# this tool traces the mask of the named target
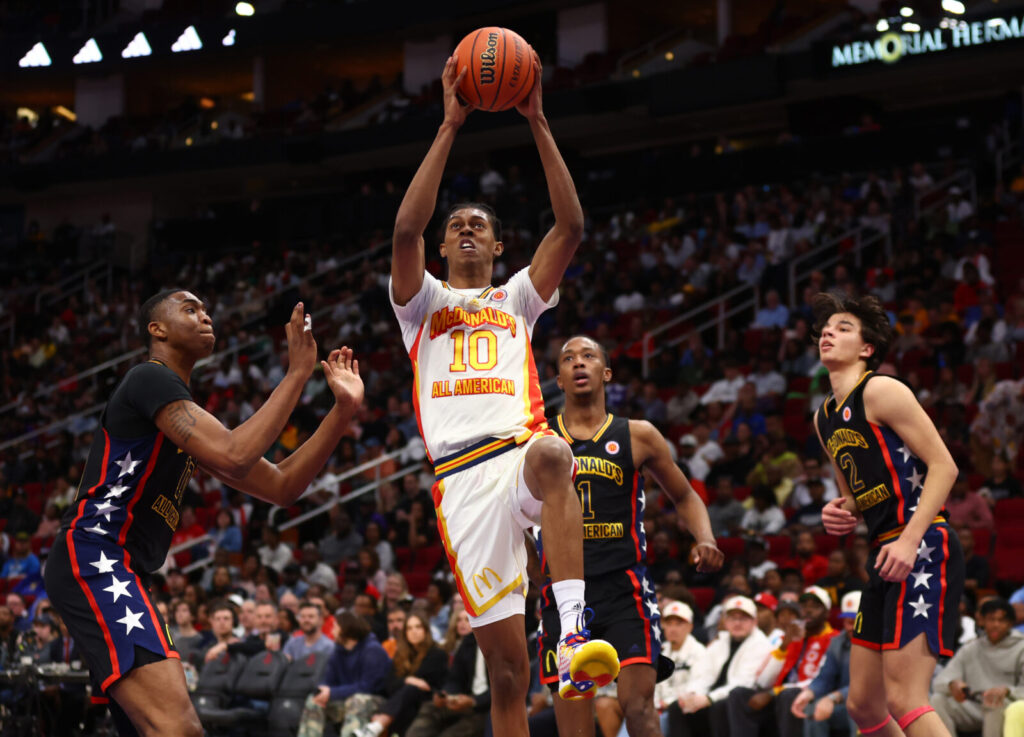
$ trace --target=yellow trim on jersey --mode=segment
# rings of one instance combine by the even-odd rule
[[[516,443],[516,438],[505,438],[496,440],[481,447],[435,466],[434,470],[436,475],[447,474],[458,468],[478,459],[482,456],[488,455],[498,450],[502,450],[508,446]]]
[[[836,403],[836,412],[838,412],[853,392],[873,371],[868,369],[860,378],[843,399],[842,402]],[[826,401],[824,406],[826,416],[828,416],[828,401]]]
[[[610,425],[614,417],[612,413],[608,413],[605,422],[601,425],[597,431],[590,439],[593,442],[597,442]],[[563,414],[559,414],[556,418],[561,434],[572,444],[578,441],[568,431],[564,423]]]
[[[442,510],[442,506],[438,503],[436,510],[443,543],[448,556],[451,561],[453,573],[458,578],[458,587],[467,597],[471,597],[469,585],[458,564],[458,556],[451,547],[446,520]],[[521,573],[514,580],[478,606],[472,606],[471,616],[479,616],[491,608],[509,593],[514,590],[523,586],[523,581]],[[444,492],[444,480],[439,482],[439,489],[442,499]]]
[[[877,536],[876,540],[881,543],[888,542],[897,538],[905,529],[906,525],[902,525],[898,527]],[[941,524],[946,522],[945,518],[941,516],[936,516],[931,522],[930,524]]]
[[[483,290],[475,299],[483,299],[496,289],[492,286],[489,286]],[[447,282],[442,280],[441,283],[444,288],[450,291],[455,291]]]

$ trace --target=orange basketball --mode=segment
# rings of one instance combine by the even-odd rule
[[[506,110],[520,103],[532,89],[534,81],[533,51],[529,44],[519,35],[508,29],[497,27],[484,27],[471,32],[456,47],[455,54],[458,70],[468,66],[468,71],[460,86],[458,91],[463,100],[482,110],[491,111]]]

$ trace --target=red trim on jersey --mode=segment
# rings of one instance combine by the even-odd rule
[[[642,664],[651,665],[651,658],[649,657],[646,658],[642,657],[636,657],[620,661],[620,668],[630,665],[637,664]]]
[[[872,429],[883,453],[883,457],[892,479],[894,492],[897,498],[897,508],[898,522],[901,526],[906,523],[904,505],[904,499],[898,474],[893,463],[885,440],[880,427],[869,421],[869,425]]]
[[[882,647],[879,643],[870,642],[856,637],[851,636],[851,643],[870,649],[874,651],[881,651]]]
[[[524,329],[525,341],[526,341],[525,350],[527,354],[528,368],[528,386],[523,388],[528,394],[530,405],[530,428],[538,430],[547,428],[544,403],[539,381],[539,377],[532,350],[530,331]]]
[[[905,604],[907,584],[905,580],[901,584],[899,599],[897,603],[895,632],[893,640],[889,643],[883,644],[882,649],[885,650],[900,649],[901,644],[903,612]]]
[[[87,583],[81,575],[73,539],[73,529],[69,529],[66,535],[66,541],[68,548],[72,573],[86,597],[103,634],[104,640],[107,646],[113,672],[111,676],[101,683],[101,688],[104,692],[109,685],[121,677],[121,671],[116,649],[108,626],[98,605]]]
[[[92,695],[90,697],[90,703],[94,705],[104,705],[109,704],[110,700],[109,697]]]
[[[134,517],[132,511],[134,507],[142,497],[145,486],[156,465],[165,435],[162,431],[157,433],[156,437],[149,461],[143,475],[140,479],[131,500],[126,507],[126,518],[118,538],[118,544],[124,547],[128,531],[133,523]]]
[[[643,598],[640,594],[642,587],[634,571],[627,569],[627,573],[633,584],[633,597],[636,603],[638,613],[645,624],[644,632],[645,638],[645,643],[646,661],[643,662],[651,663],[651,647],[650,636],[651,625],[650,620],[646,613],[643,602]]]
[[[418,429],[420,433],[421,438],[425,438],[423,430],[419,397],[418,366],[419,363],[417,358],[420,342],[426,322],[425,318],[418,331],[413,344],[409,351],[409,355],[412,365],[414,376],[414,385],[412,395],[412,401]],[[425,448],[426,455],[432,466],[434,462],[428,447]]]
[[[85,505],[97,488],[104,484],[108,469],[110,446],[109,434],[104,428],[104,451],[99,480],[96,484],[87,491],[79,505],[78,513],[70,525],[66,535],[66,542],[69,553],[69,558],[72,574],[85,595],[100,627],[107,645],[113,671],[113,675],[101,684],[101,689],[106,690],[107,686],[121,676],[120,666],[110,631],[105,621],[101,611],[88,585],[82,576],[74,543],[73,532],[84,514]]]
[[[642,563],[642,554],[638,531],[637,517],[638,505],[636,499],[639,480],[639,473],[634,471],[632,491],[632,509],[631,532],[634,541],[635,559],[637,563]]]
[[[180,659],[180,654],[171,648],[159,619],[151,602],[145,587],[142,581],[132,568],[130,554],[125,549],[123,562],[126,569],[132,573],[139,588],[143,602],[148,610],[158,634],[159,639],[164,650],[164,655],[169,658]]]
[[[943,540],[943,560],[940,566],[940,580],[939,603],[938,628],[938,647],[941,655],[946,656],[952,656],[954,651],[944,648],[942,635],[943,631],[944,609],[945,596],[947,585],[947,564],[949,556],[949,545],[948,528],[944,525],[939,527]]]
[[[451,547],[451,543],[447,536],[442,514],[438,512],[436,522],[438,530],[449,565],[456,583],[457,589],[461,597],[467,612],[472,616],[479,616],[471,604],[472,600],[465,591],[461,577],[458,573],[457,563]],[[432,496],[435,501],[435,507],[439,510],[444,492],[443,490],[444,480],[442,479],[435,482],[432,488]]]
[[[99,479],[96,484],[89,488],[80,501],[77,514],[69,526],[69,530],[73,530],[84,514],[86,502],[90,499],[98,487],[104,485],[108,468],[110,448],[110,442],[109,435],[105,429],[103,429],[104,441],[104,450]]]

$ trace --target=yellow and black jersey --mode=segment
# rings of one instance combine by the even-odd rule
[[[846,397],[840,400],[829,393],[817,414],[817,428],[828,451],[843,474],[866,524],[872,541],[887,542],[897,537],[917,508],[928,469],[922,460],[914,456],[903,440],[891,428],[868,421],[864,406],[864,390],[869,380],[878,375],[868,370]],[[944,510],[934,522],[945,522]]]
[[[584,569],[586,577],[629,568],[646,562],[646,542],[643,525],[644,497],[642,476],[633,464],[629,419],[608,414],[606,421],[591,438],[581,439],[572,437],[567,430],[562,415],[556,418],[553,427],[570,445],[578,466],[575,481],[583,512],[584,540]],[[547,570],[541,544],[541,557]]]

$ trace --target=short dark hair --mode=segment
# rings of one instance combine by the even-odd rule
[[[148,326],[153,320],[158,307],[173,294],[187,290],[180,287],[172,287],[167,289],[164,289],[150,297],[143,303],[139,310],[138,317],[140,336],[147,348],[151,347],[151,335],[148,330]]]
[[[1010,623],[1014,623],[1016,619],[1014,608],[1007,600],[999,597],[994,597],[985,601],[981,604],[980,611],[981,616],[984,617],[997,612],[1003,612]]]
[[[339,636],[344,639],[351,639],[360,642],[366,638],[371,632],[371,626],[368,620],[350,611],[346,610],[336,615],[336,620],[339,627]]]
[[[501,241],[502,237],[502,224],[496,213],[492,207],[485,203],[477,202],[462,202],[452,205],[446,213],[442,227],[442,234],[447,227],[447,224],[456,211],[464,209],[478,209],[487,214],[496,241]]]
[[[605,347],[601,343],[591,336],[584,334],[576,334],[571,336],[562,344],[562,351],[570,341],[578,338],[588,340],[594,344],[600,350],[606,368],[610,367],[610,360],[609,355]]]
[[[831,316],[838,313],[851,313],[861,322],[861,336],[865,343],[875,346],[873,354],[866,359],[867,368],[876,370],[884,360],[893,339],[893,332],[887,313],[879,300],[871,295],[854,297],[835,292],[821,292],[814,296],[812,303],[815,319],[811,334],[814,340],[818,340],[825,325]]]

